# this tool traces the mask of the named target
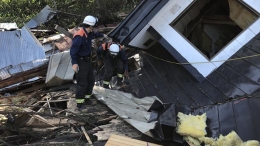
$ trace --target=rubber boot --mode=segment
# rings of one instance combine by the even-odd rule
[[[117,82],[118,83],[115,85],[119,87],[123,85],[123,81],[122,83],[123,78],[119,77],[117,77]]]
[[[109,87],[109,84],[103,84],[103,87],[107,89],[111,89]]]

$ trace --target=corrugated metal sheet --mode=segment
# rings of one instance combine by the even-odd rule
[[[17,65],[9,69],[8,72],[12,75],[19,73],[23,71],[20,63],[19,65]]]
[[[15,23],[0,23],[0,30],[3,29],[5,30],[18,29],[17,24]]]
[[[50,61],[47,59],[38,59],[40,60],[36,60],[25,63],[19,64],[15,66],[9,66],[4,68],[0,70],[0,78],[1,80],[11,77],[11,76],[16,74],[19,73],[30,70],[34,68],[35,68],[39,67],[48,63]]]
[[[0,78],[1,80],[11,77],[10,73],[8,71],[9,68],[10,70],[11,66],[10,66],[0,69]]]
[[[27,71],[32,69],[35,68],[39,67],[48,63],[49,60],[47,59],[39,59],[41,60],[36,60],[29,62],[21,64],[21,67],[23,71]]]
[[[21,30],[9,31],[0,32],[0,52],[1,50],[0,57],[0,69],[10,65],[15,66],[19,64],[28,62],[39,59],[44,59],[46,58],[44,50],[42,46],[39,42],[29,30],[25,27],[24,26]]]
[[[47,86],[54,86],[61,85],[67,82],[70,82],[73,78],[74,72],[71,67],[71,61],[70,52],[68,51],[63,51],[65,52],[55,54],[51,56],[50,57],[49,66],[48,64],[48,69],[45,82]]]
[[[44,50],[45,52],[49,51],[53,49],[53,47],[52,43],[45,43],[47,44],[43,44]]]
[[[53,54],[60,53],[60,51],[56,49],[57,50],[52,51],[54,50],[50,51],[49,51],[45,53],[47,58],[53,55]]]
[[[47,5],[44,9],[42,9],[40,13],[34,18],[27,23],[26,26],[30,28],[34,28],[41,24],[48,22],[49,20],[53,18],[54,15],[56,15],[56,12],[53,10]]]

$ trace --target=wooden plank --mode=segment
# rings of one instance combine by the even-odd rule
[[[46,87],[45,83],[42,84],[34,85],[31,87],[27,88],[23,90],[18,91],[18,93],[22,93],[25,94],[31,92],[36,91],[45,87]],[[32,82],[32,84],[33,84],[33,83]]]
[[[35,119],[39,119],[38,120],[43,122],[47,124],[48,125],[55,127],[55,126],[49,123],[46,119],[41,116],[32,114],[28,114],[31,116],[35,118]],[[28,112],[36,112],[28,108],[24,108],[21,110]]]
[[[89,144],[92,146],[93,144],[91,140],[84,127],[82,125],[81,128]]]
[[[58,25],[56,25],[55,28],[58,32],[63,34],[67,36],[72,39],[73,38],[73,34],[69,33],[67,30],[62,27]]]
[[[25,124],[29,126],[30,125],[35,121],[35,118],[33,117],[29,118],[31,119]],[[38,112],[43,112],[44,110],[44,108],[41,108],[36,112],[40,113]],[[46,103],[42,106],[44,107],[48,104]],[[39,103],[38,101],[37,103]],[[30,109],[30,108],[29,107],[29,109]]]
[[[49,100],[49,103],[54,102],[66,102],[70,100],[68,99],[59,99],[57,100]],[[37,101],[40,102],[48,102],[46,101]]]
[[[35,77],[43,75],[45,75],[47,71],[47,68],[48,64],[44,65],[40,67],[34,69],[19,73],[8,78],[3,80],[0,80],[0,88],[2,88],[18,83],[32,78]]]
[[[155,144],[139,140],[134,139],[127,137],[116,135],[112,135],[107,142],[105,146],[123,146],[121,145],[128,146],[148,146],[146,145],[153,146],[161,146],[156,144]]]

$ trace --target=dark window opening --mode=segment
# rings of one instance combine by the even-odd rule
[[[153,41],[154,40],[150,38],[143,44],[145,46],[149,46]]]
[[[186,38],[198,49],[209,58],[211,58],[216,54],[231,41],[241,32],[248,27],[256,20],[258,16],[254,13],[248,9],[241,3],[236,0],[197,0],[177,19],[173,22],[172,22],[171,26],[180,33]]]

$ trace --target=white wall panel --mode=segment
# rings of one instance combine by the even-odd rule
[[[207,76],[216,68],[213,63],[209,62],[209,60],[201,53],[189,43],[188,44],[187,40],[183,37],[167,23],[165,19],[161,17],[157,17],[157,21],[155,21],[151,24],[150,25],[154,27],[159,34],[164,37],[164,38],[170,45],[176,49],[176,51],[180,53],[187,61],[191,63],[196,63],[194,64],[191,65],[198,70],[205,78]],[[198,62],[208,62],[206,63],[197,63]]]
[[[259,19],[255,21],[249,28],[253,33],[258,34],[260,31],[260,19]],[[260,0],[259,0],[259,1],[260,1]]]
[[[137,35],[129,44],[129,45],[140,48],[144,49],[148,49],[149,48],[157,42],[156,38],[155,40],[154,38],[151,34],[147,32],[147,30],[150,26],[151,25],[146,25]],[[146,46],[142,45],[150,38],[154,40],[155,41],[148,46]]]
[[[252,8],[258,12],[259,14],[260,12],[260,0],[241,0],[243,1],[247,4]]]
[[[260,32],[260,18],[256,21],[247,29],[242,32],[210,60],[206,57],[185,38],[174,29],[169,24],[175,20],[194,0],[170,0],[154,17],[130,43],[130,45],[140,48],[146,49],[151,46],[146,47],[142,45],[149,37],[153,37],[148,33],[147,34],[147,29],[151,26],[174,48],[189,62],[192,63],[196,63],[191,65],[196,69],[205,77],[206,77],[224,63],[223,60],[227,60],[233,55],[254,37]],[[253,8],[258,12],[260,12],[260,0],[242,0],[246,3]],[[220,62],[214,62],[218,60]],[[198,62],[204,62],[199,64]]]

